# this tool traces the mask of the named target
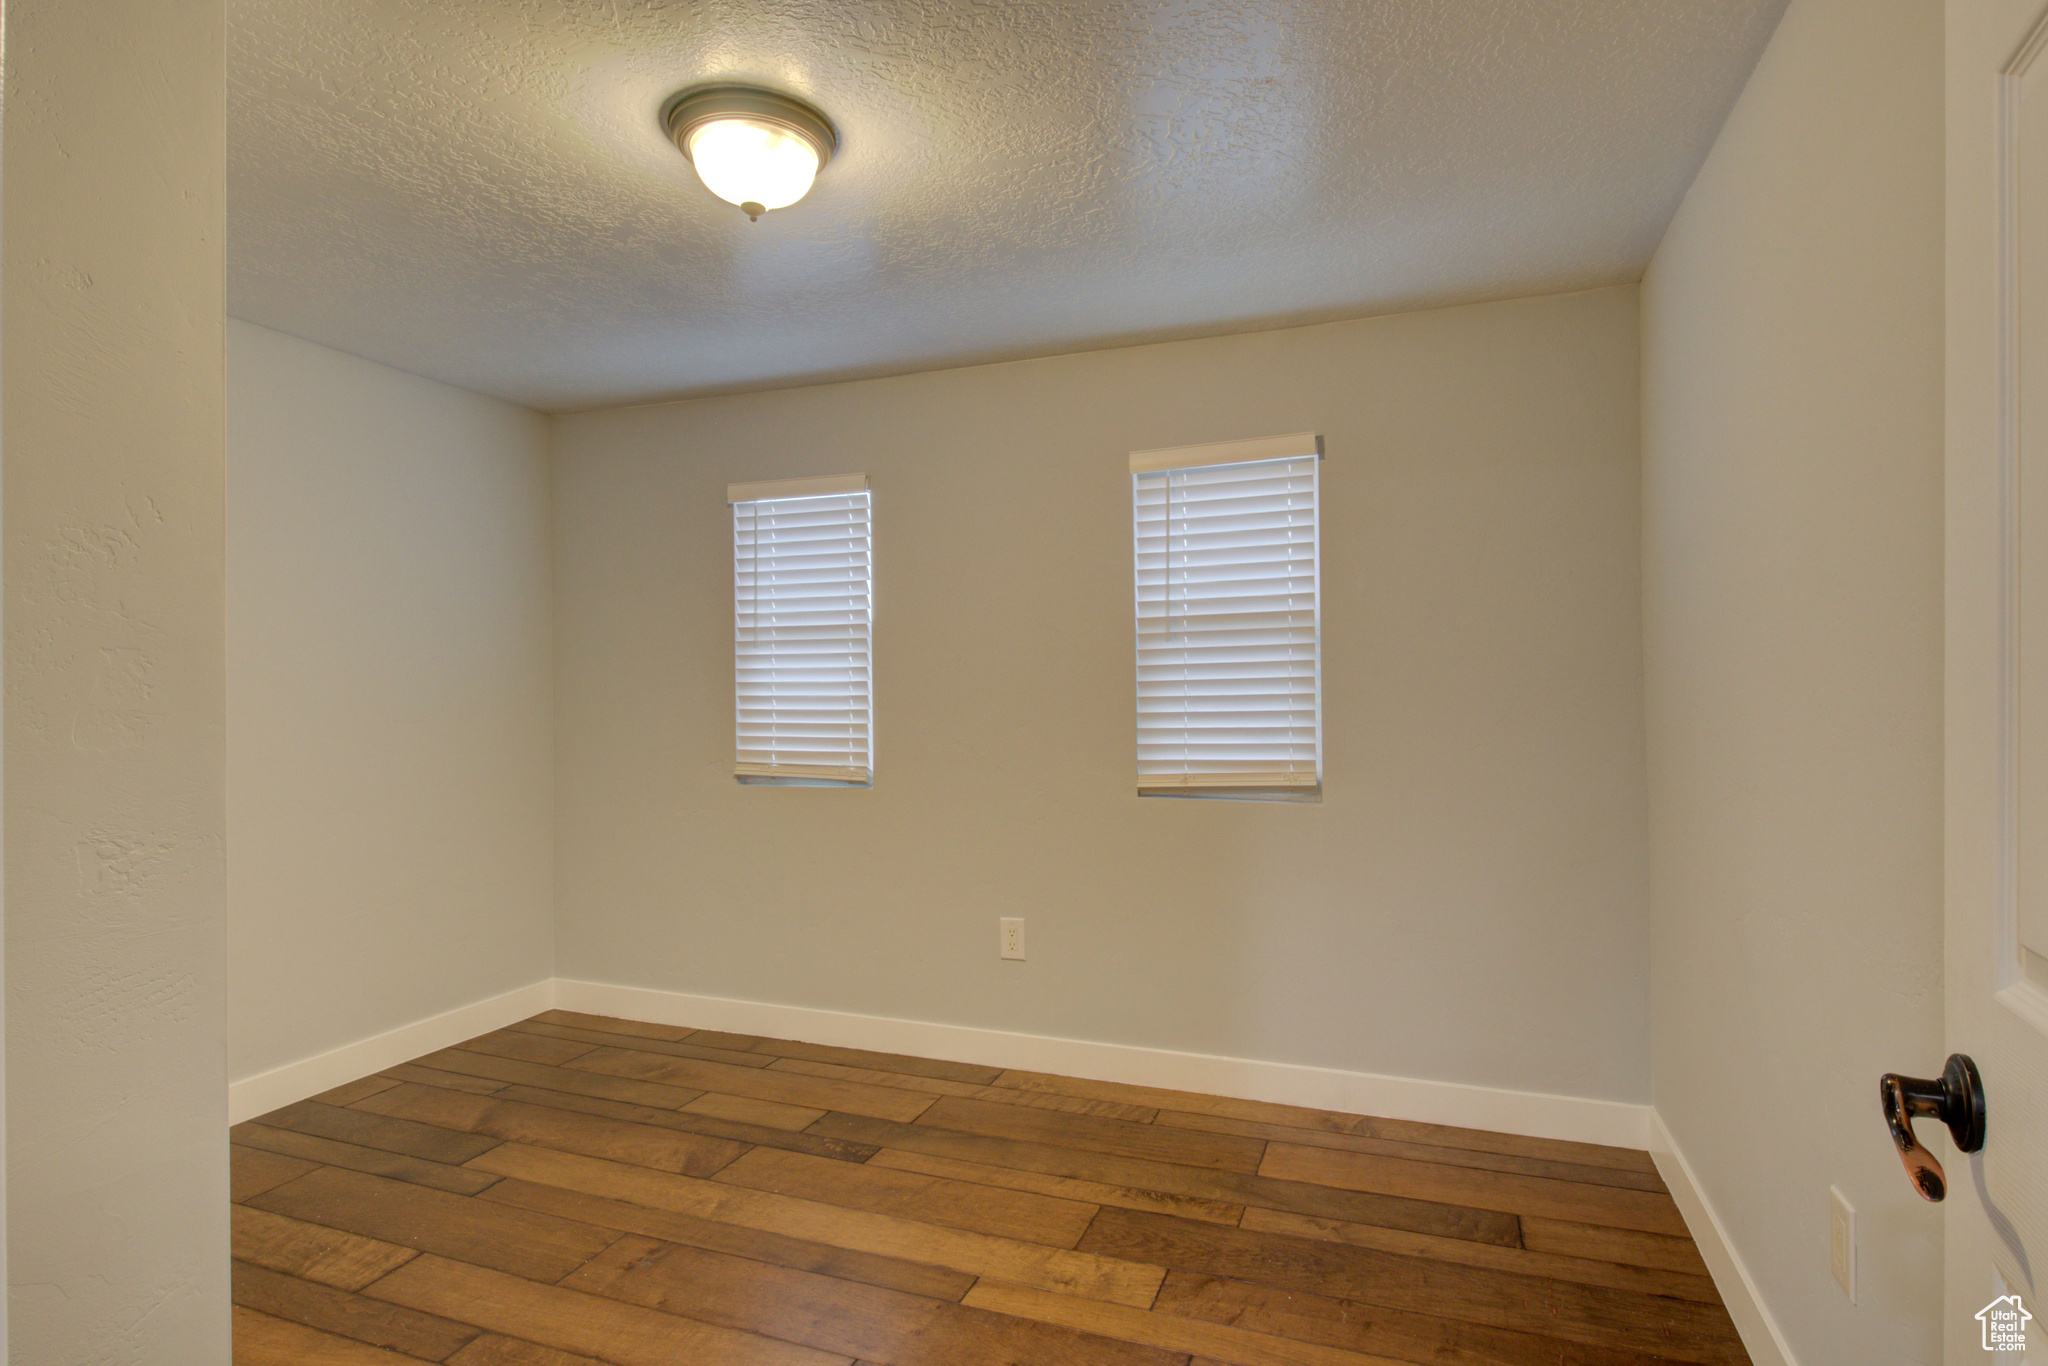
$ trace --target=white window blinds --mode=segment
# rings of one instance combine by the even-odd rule
[[[1320,789],[1320,711],[1318,531],[1318,440],[1312,434],[1133,454],[1137,651],[1138,788],[1142,794],[1313,797]]]
[[[734,532],[736,659],[736,775],[746,782],[776,780],[865,784],[872,781],[872,557],[869,494],[865,475],[734,485],[728,489]]]

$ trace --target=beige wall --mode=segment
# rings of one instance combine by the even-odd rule
[[[1934,0],[1795,0],[1658,254],[1644,286],[1644,580],[1654,927],[1655,1102],[1804,1362],[1936,1362],[1940,1357],[1940,1212],[1914,1197],[1881,1130],[1874,1085],[1884,1070],[1938,1071],[1941,1062],[1942,112],[1942,13]],[[1829,1277],[1829,1184],[1840,1184],[1860,1212],[1860,1300],[1853,1309]]]
[[[567,977],[944,1022],[1623,1100],[1646,1099],[1648,1065],[1639,681],[1636,293],[1623,289],[571,417],[556,421],[558,966]],[[1318,806],[1135,798],[1128,450],[1310,429],[1324,433],[1325,802]],[[873,475],[877,545],[877,782],[873,791],[739,787],[733,763],[729,481],[851,471]],[[996,920],[1027,917],[1028,962],[998,962]]]
[[[551,646],[546,421],[535,413],[234,320],[228,324],[228,466],[227,577],[230,1074],[238,1080],[552,975]]]
[[[7,1211],[12,1361],[216,1366],[229,1358],[223,898],[222,343],[224,15],[218,2],[15,0],[5,6],[4,219],[0,219],[0,449],[4,449]]]

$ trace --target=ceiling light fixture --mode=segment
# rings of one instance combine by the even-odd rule
[[[693,165],[705,185],[717,196],[740,207],[755,222],[762,213],[795,203],[807,193],[815,177],[837,148],[837,132],[823,113],[792,97],[754,86],[719,85],[684,90],[670,100],[664,111],[664,124],[671,138]]]

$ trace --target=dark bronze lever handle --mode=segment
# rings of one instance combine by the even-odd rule
[[[1886,1122],[1910,1179],[1924,1199],[1937,1202],[1945,1199],[1946,1177],[1938,1160],[1917,1140],[1911,1125],[1914,1117],[1932,1116],[1946,1125],[1959,1152],[1974,1153],[1982,1149],[1985,1138],[1986,1108],[1982,1080],[1972,1058],[1956,1053],[1948,1058],[1941,1078],[1930,1081],[1886,1073],[1881,1080],[1881,1099]]]

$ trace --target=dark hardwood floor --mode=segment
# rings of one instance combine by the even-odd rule
[[[418,1360],[460,1366],[1351,1366],[1390,1362],[1453,1366],[1732,1366],[1749,1361],[1675,1207],[1645,1153],[550,1011],[234,1128],[235,1361],[241,1366],[389,1366]]]

